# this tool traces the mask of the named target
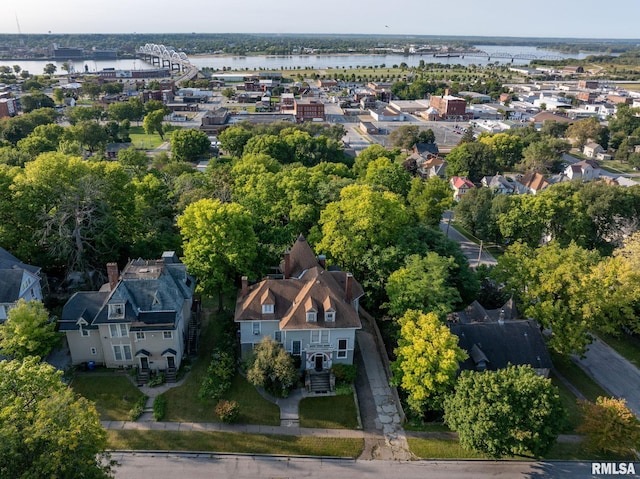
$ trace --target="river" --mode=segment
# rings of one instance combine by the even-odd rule
[[[472,57],[458,57],[444,58],[431,55],[371,54],[333,54],[329,55],[252,56],[231,56],[211,55],[190,57],[190,61],[200,68],[206,67],[220,70],[224,68],[234,70],[255,70],[259,69],[274,70],[304,68],[314,69],[372,67],[384,65],[388,67],[405,63],[409,66],[417,66],[422,59],[427,63],[472,65],[484,65],[495,62],[510,63],[512,59],[498,58]],[[513,64],[526,65],[531,60],[518,58],[518,56],[527,56],[583,59],[592,53],[568,54],[527,46],[510,46],[476,45],[477,48],[490,54],[505,53],[514,57]],[[152,69],[157,67],[137,59],[118,59],[116,60],[89,60],[70,62],[75,71],[96,72],[108,67],[120,70]],[[52,63],[58,67],[57,74],[66,74],[62,69],[62,63],[49,60],[1,60],[0,66],[10,66],[17,65],[33,74],[42,74],[45,64]]]

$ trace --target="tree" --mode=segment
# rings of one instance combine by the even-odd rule
[[[407,197],[410,208],[415,213],[419,220],[431,227],[437,228],[440,221],[445,210],[452,206],[453,200],[449,183],[445,180],[434,176],[425,181],[419,178],[414,178],[411,182],[411,187]]]
[[[459,305],[461,301],[460,295],[457,290],[452,284],[452,273],[456,268],[455,261],[453,257],[446,258],[430,251],[426,256],[411,255],[406,259],[405,266],[393,272],[389,277],[386,288],[389,299],[389,313],[393,316],[398,317],[404,314],[409,309],[421,311],[425,313],[433,312],[441,316],[453,311],[455,306]]]
[[[390,133],[389,138],[390,144],[397,147],[407,150],[412,148],[417,143],[418,139],[419,131],[419,127],[414,125],[404,125],[399,127]]]
[[[77,141],[90,152],[105,149],[108,141],[108,134],[104,127],[96,121],[89,120],[85,121],[81,121],[76,124],[69,127],[65,138]]]
[[[22,299],[9,311],[6,321],[0,327],[0,347],[4,355],[20,360],[28,356],[35,356],[44,358],[59,341],[59,337],[55,330],[55,323],[50,321],[49,315],[41,302],[33,300],[28,302]]]
[[[113,477],[111,471],[113,465],[104,451],[107,445],[106,431],[102,428],[98,414],[93,403],[75,394],[61,379],[62,373],[46,363],[40,363],[36,357],[29,357],[21,361],[0,361],[0,476],[8,478],[27,479],[38,477],[56,477],[62,479],[72,479],[80,477],[97,479]]]
[[[45,74],[52,75],[57,71],[57,67],[55,64],[51,63],[47,63],[44,68],[43,70]]]
[[[293,359],[284,349],[281,344],[275,341],[269,336],[265,336],[255,348],[251,363],[247,371],[247,378],[252,385],[261,387],[277,397],[286,397],[291,389],[295,384],[298,378],[298,372],[295,367]]]
[[[582,422],[578,428],[578,432],[587,435],[587,444],[589,449],[597,453],[611,453],[622,456],[633,456],[640,442],[640,422],[633,413],[626,405],[625,399],[598,397],[595,403],[585,400],[579,402],[582,418]]]
[[[396,159],[401,152],[397,149],[391,151],[382,146],[377,144],[373,144],[360,152],[356,158],[353,166],[353,170],[356,175],[360,177],[364,177],[366,173],[368,165],[373,161],[383,157],[386,158]]]
[[[218,200],[210,199],[202,199],[188,206],[177,221],[183,239],[184,261],[191,274],[195,275],[198,280],[198,288],[206,294],[219,293],[220,309],[222,308],[222,291],[233,288],[233,281],[238,273],[246,273],[251,270],[252,262],[256,256],[256,238],[253,228],[251,216],[243,207],[236,203],[222,203]]]
[[[580,120],[573,123],[567,128],[565,135],[568,138],[576,138],[575,146],[581,149],[586,144],[589,139],[596,140],[599,138],[602,127],[596,118],[592,117],[586,119]]]
[[[23,111],[27,113],[41,108],[54,108],[55,104],[54,100],[47,95],[43,93],[34,93],[22,96],[20,99],[23,109]]]
[[[561,168],[561,157],[563,153],[567,153],[570,149],[569,143],[562,140],[551,138],[547,138],[542,140],[532,142],[527,147],[523,149],[523,160],[516,166],[522,171],[534,171],[544,174],[560,172]]]
[[[92,99],[96,99],[101,92],[101,88],[100,84],[96,82],[87,81],[82,84],[82,93],[88,96]]]
[[[171,136],[171,149],[172,157],[178,160],[185,161],[194,161],[210,151],[211,143],[206,133],[202,131],[193,129],[181,129],[173,132]]]
[[[162,140],[164,140],[164,134],[163,121],[165,114],[164,110],[158,109],[159,110],[154,110],[146,114],[143,121],[143,126],[145,133],[149,134],[158,133]]]
[[[64,100],[65,94],[63,89],[61,88],[57,88],[53,89],[53,95],[54,101],[58,104],[62,104]]]
[[[473,182],[478,183],[485,176],[489,176],[494,175],[497,171],[497,166],[494,153],[492,148],[484,143],[480,142],[470,142],[468,143],[463,143],[453,148],[447,158],[448,164],[446,170],[447,176],[466,176]]]
[[[382,157],[375,160],[368,165],[364,181],[367,184],[374,187],[380,187],[388,191],[395,193],[404,198],[406,197],[411,185],[411,177],[401,165],[397,163],[393,163],[389,158]]]
[[[144,151],[137,150],[135,147],[129,147],[118,151],[117,155],[119,163],[123,166],[124,169],[130,172],[131,176],[143,176],[147,171],[150,160]]]
[[[442,409],[443,399],[453,388],[459,363],[467,358],[467,354],[458,347],[458,339],[438,318],[434,313],[425,314],[414,310],[408,310],[399,321],[401,327],[398,347],[394,350],[397,358],[392,364],[393,375],[393,384],[401,387],[407,394],[407,402],[412,412],[419,416],[423,416],[427,409],[438,411]]]
[[[521,138],[517,136],[505,133],[499,133],[492,135],[481,135],[479,141],[490,146],[494,154],[497,165],[503,171],[508,171],[512,170],[513,166],[522,160],[523,143]]]
[[[539,375],[529,366],[509,366],[502,370],[481,372],[463,371],[459,377],[453,394],[444,400],[445,423],[458,433],[461,445],[466,449],[478,451],[492,458],[499,458],[504,456],[533,454],[536,458],[544,455],[553,445],[564,423],[565,414],[557,389],[550,380]]]
[[[496,219],[493,215],[493,201],[495,197],[495,193],[489,188],[473,188],[466,193],[455,206],[455,218],[467,229],[476,236],[486,241],[495,241],[499,236],[499,230],[496,223]]]
[[[228,99],[231,99],[235,94],[235,90],[232,88],[228,87],[223,90],[222,90],[221,94]]]
[[[239,158],[243,155],[244,147],[252,136],[252,133],[244,128],[237,126],[232,126],[220,133],[218,137],[223,150],[233,157]]]
[[[429,128],[429,129],[421,131],[418,135],[417,140],[420,143],[429,143],[427,144],[435,143],[436,139],[435,134],[432,129]]]

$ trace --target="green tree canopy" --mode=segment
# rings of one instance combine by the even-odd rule
[[[392,273],[389,277],[386,288],[389,299],[389,313],[396,317],[402,316],[409,309],[421,311],[425,313],[433,312],[441,316],[453,311],[455,307],[460,305],[461,300],[459,292],[452,284],[453,273],[456,269],[455,259],[451,257],[447,258],[441,256],[434,252],[430,252],[425,256],[412,255],[406,258],[405,266]]]
[[[233,157],[239,158],[243,156],[245,146],[249,140],[253,135],[251,132],[244,128],[239,126],[231,126],[219,134],[218,138],[221,144],[223,150]]]
[[[28,356],[35,356],[44,358],[58,342],[60,338],[55,331],[55,323],[50,321],[49,315],[42,302],[34,300],[28,302],[22,299],[9,311],[6,321],[0,327],[0,347],[2,354],[20,360]]]
[[[284,349],[281,344],[267,336],[255,347],[250,365],[247,371],[247,378],[253,385],[262,387],[277,397],[286,397],[291,389],[295,384],[298,378],[298,372],[294,365],[293,358]]]
[[[193,161],[203,156],[209,152],[211,143],[206,133],[202,131],[193,129],[181,129],[173,132],[171,136],[171,149],[172,157],[182,161]]]
[[[410,209],[415,213],[418,219],[430,227],[437,228],[445,210],[452,206],[453,200],[451,190],[447,181],[435,176],[425,181],[420,178],[414,178],[411,182],[411,187],[407,197]]]
[[[530,366],[510,366],[502,370],[481,372],[463,371],[458,379],[454,394],[445,399],[444,406],[446,424],[458,433],[461,445],[466,449],[478,451],[490,457],[497,458],[514,455],[532,455],[539,457],[545,454],[553,445],[564,423],[565,414],[557,389],[550,380],[540,376]]]
[[[55,103],[53,99],[47,95],[43,93],[33,93],[28,95],[23,95],[20,99],[21,104],[24,112],[30,112],[42,108],[55,108]]]
[[[256,239],[250,214],[238,203],[222,203],[218,200],[210,199],[202,199],[188,206],[177,221],[183,239],[184,261],[191,274],[195,275],[198,280],[198,288],[206,294],[219,293],[221,298],[222,291],[232,289],[235,277],[240,274],[245,274],[252,270],[252,263],[256,255]]]
[[[389,150],[382,146],[377,144],[373,144],[360,152],[356,158],[353,166],[353,170],[356,175],[360,177],[364,177],[366,173],[368,165],[373,161],[383,157],[386,158],[390,158],[395,161],[400,154],[399,149]]]
[[[166,112],[162,109],[156,109],[146,114],[143,120],[143,126],[145,133],[149,134],[158,133],[162,140],[164,140],[164,131],[163,120]]]
[[[464,361],[468,355],[458,347],[458,339],[438,318],[434,313],[425,314],[414,310],[408,310],[399,321],[401,326],[400,335],[395,353],[398,358],[391,364],[394,373],[393,382],[407,393],[407,402],[412,412],[419,416],[423,416],[427,409],[434,410],[441,410],[444,397],[453,389],[459,362]]]
[[[475,183],[479,183],[483,176],[488,176],[493,175],[497,172],[497,168],[496,158],[492,147],[482,142],[471,142],[469,143],[463,143],[453,148],[447,158],[448,164],[446,170],[448,176],[465,176]]]
[[[419,131],[419,127],[414,125],[403,125],[392,131],[389,136],[389,141],[392,146],[407,150],[412,148],[418,141]]]
[[[80,477],[99,479],[112,477],[111,464],[104,452],[107,445],[106,431],[102,428],[95,406],[90,402],[76,395],[61,379],[62,373],[32,356],[20,361],[0,361],[0,476],[4,478],[26,479],[52,477],[63,479],[75,479]]]
[[[398,194],[401,198],[406,198],[411,186],[411,177],[401,165],[393,162],[388,158],[382,157],[369,163],[364,180],[365,183],[373,187],[379,187],[390,192]]]

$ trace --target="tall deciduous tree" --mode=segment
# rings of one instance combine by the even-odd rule
[[[172,157],[182,161],[194,161],[209,152],[211,143],[206,133],[199,130],[191,129],[181,129],[173,132],[171,136],[171,149]]]
[[[235,203],[222,203],[218,200],[210,199],[202,199],[188,206],[182,215],[178,217],[178,225],[183,238],[184,262],[192,275],[196,276],[200,290],[207,294],[219,293],[220,307],[222,307],[222,292],[233,288],[235,276],[250,271],[256,255],[256,239],[250,214],[241,206]]]
[[[444,397],[453,389],[459,362],[465,360],[467,356],[465,352],[458,347],[458,338],[439,320],[437,315],[433,313],[426,314],[413,310],[408,310],[399,321],[401,328],[397,347],[395,351],[397,358],[392,364],[394,375],[393,382],[407,393],[407,404],[416,415],[423,416],[427,409],[441,410]]]
[[[540,376],[530,366],[510,366],[502,370],[481,372],[463,371],[456,384],[455,393],[444,401],[445,423],[458,433],[461,445],[467,449],[474,450],[495,458],[511,455],[523,455],[532,454],[537,457],[544,455],[553,445],[563,425],[565,413],[557,389],[550,380]]]
[[[158,109],[150,112],[146,114],[143,120],[143,126],[144,130],[147,134],[151,134],[157,132],[163,141],[164,139],[164,134],[163,119],[165,115],[165,111],[162,109]]]
[[[391,145],[404,149],[410,149],[417,143],[418,139],[419,131],[419,127],[414,125],[404,125],[399,127],[390,133],[389,138]]]
[[[456,175],[469,177],[472,182],[479,182],[483,176],[494,175],[497,171],[497,166],[494,152],[490,146],[480,142],[470,142],[468,143],[463,143],[453,148],[447,158],[448,164],[446,170],[448,176]]]
[[[103,452],[107,445],[106,431],[102,428],[95,406],[90,402],[76,395],[61,379],[62,373],[46,363],[39,363],[37,358],[30,357],[20,361],[0,361],[0,476],[4,478],[28,479],[33,478],[54,477],[62,479],[86,478],[99,479],[113,477],[108,456]]]
[[[445,210],[451,206],[453,201],[451,190],[447,181],[435,176],[425,181],[419,178],[414,178],[411,183],[411,187],[407,197],[410,209],[415,213],[419,220],[423,222],[430,227],[437,228],[440,221]]]
[[[461,301],[460,295],[457,290],[452,284],[452,273],[457,267],[453,258],[444,258],[433,251],[424,256],[412,255],[407,258],[405,266],[397,270],[390,275],[387,283],[386,290],[389,297],[389,314],[398,317],[404,314],[409,309],[418,310],[425,313],[432,312],[441,315],[451,312]]]
[[[411,177],[401,165],[393,162],[388,158],[383,157],[375,160],[368,165],[364,181],[367,184],[374,187],[380,187],[391,192],[395,193],[404,198],[406,197],[411,185]]]
[[[44,358],[59,341],[59,336],[55,331],[55,323],[50,321],[49,315],[42,302],[34,300],[28,302],[22,299],[9,312],[6,320],[0,327],[0,346],[3,355],[20,360],[28,356],[35,356]]]
[[[230,155],[238,158],[242,157],[245,146],[251,137],[253,136],[251,132],[242,127],[237,126],[233,126],[224,130],[218,137],[223,150]]]

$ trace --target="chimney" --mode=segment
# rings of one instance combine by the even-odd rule
[[[323,269],[326,269],[326,255],[319,255],[318,257],[318,261],[320,265]]]
[[[107,273],[111,292],[115,289],[118,283],[119,275],[118,266],[116,262],[107,263]]]
[[[242,276],[241,281],[241,296],[242,298],[246,297],[248,290],[248,277],[246,276]]]
[[[284,279],[288,279],[289,278],[291,273],[290,256],[290,252],[288,249],[284,254]]]
[[[444,91],[444,96],[449,96],[450,94],[450,89],[448,88],[447,87]]]
[[[156,263],[159,267],[160,265],[160,274],[164,274],[165,270],[165,267],[164,258],[162,258],[158,260],[157,259]]]
[[[348,303],[351,303],[352,299],[352,289],[353,275],[350,273],[346,273],[345,284],[345,298]]]

